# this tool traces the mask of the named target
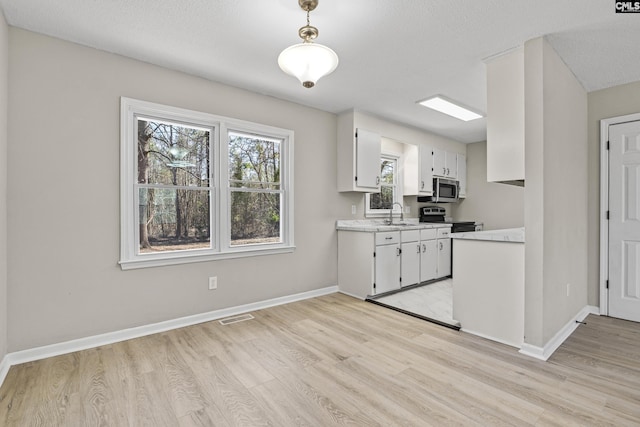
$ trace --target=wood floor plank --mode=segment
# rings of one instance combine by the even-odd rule
[[[208,361],[207,365],[199,366],[197,372],[197,381],[207,393],[211,396],[211,400],[215,402],[222,410],[226,420],[233,425],[252,426],[271,425],[256,400],[250,393],[217,356],[212,356]]]
[[[337,387],[333,394],[338,394],[352,400],[355,405],[367,408],[367,413],[384,425],[416,426],[424,424],[424,421],[381,393],[372,393],[370,387],[365,383],[350,375],[344,375],[335,365],[332,361],[331,363],[319,363],[308,369],[314,370],[319,374],[332,381],[334,387]]]
[[[312,411],[306,410],[304,405],[294,396],[286,391],[286,388],[276,379],[261,384],[251,388],[250,392],[257,400],[272,424],[276,426],[312,426],[317,425],[317,420],[313,415]]]
[[[0,389],[0,426],[27,426],[283,426],[394,425],[403,426],[477,425],[640,426],[640,324],[591,314],[546,363],[518,354],[517,349],[442,327],[340,294],[334,294],[253,312],[254,319],[224,326],[215,321],[12,367]]]
[[[457,425],[462,426],[481,425],[465,415],[434,400],[420,389],[416,389],[401,379],[384,374],[376,373],[375,366],[375,360],[368,360],[362,357],[348,359],[336,365],[346,375],[351,375],[366,383],[371,390],[380,390],[385,396],[423,420],[426,425]]]

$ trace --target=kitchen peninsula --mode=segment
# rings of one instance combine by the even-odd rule
[[[453,318],[460,322],[462,330],[476,335],[519,348],[523,345],[524,334],[524,227],[515,229],[495,230],[452,234],[453,244]]]

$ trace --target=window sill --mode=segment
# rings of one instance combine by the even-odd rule
[[[156,257],[147,259],[125,260],[118,261],[122,270],[127,270],[175,265],[202,262],[241,258],[289,253],[294,252],[296,246],[282,246],[282,247],[266,249],[245,249],[225,252],[223,253],[194,254],[187,255],[183,254],[169,258],[160,258]]]

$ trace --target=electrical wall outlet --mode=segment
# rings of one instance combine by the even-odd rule
[[[357,211],[357,209],[356,205],[352,205],[351,209],[351,213],[352,215],[356,215]]]
[[[217,276],[211,276],[213,277],[209,277],[209,290],[213,290],[217,289]]]

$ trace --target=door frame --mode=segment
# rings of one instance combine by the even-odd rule
[[[607,213],[609,210],[609,151],[607,147],[609,140],[609,127],[613,125],[629,122],[640,121],[640,113],[633,114],[609,118],[600,120],[600,222],[600,302],[599,306],[601,315],[609,315],[607,282],[609,275],[608,267],[609,265],[609,231]]]

